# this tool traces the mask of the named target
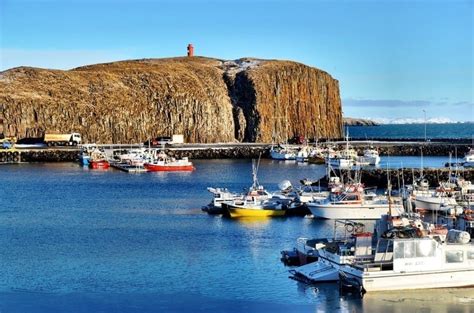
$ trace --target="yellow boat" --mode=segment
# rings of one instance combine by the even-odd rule
[[[257,217],[276,217],[285,215],[286,211],[282,209],[264,208],[257,206],[239,206],[228,204],[226,206],[231,218]]]

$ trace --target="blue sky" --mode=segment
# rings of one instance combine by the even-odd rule
[[[0,0],[0,70],[23,65],[50,68],[67,69],[86,64],[127,59],[184,55],[187,43],[192,42],[198,55],[230,59],[248,56],[263,58],[295,60],[327,71],[340,82],[344,113],[348,116],[390,119],[399,118],[422,118],[425,109],[429,118],[446,118],[458,121],[473,121],[474,56],[473,52],[474,30],[474,1],[406,0],[382,1],[314,1],[306,0],[216,1],[88,0],[57,1],[53,0]]]

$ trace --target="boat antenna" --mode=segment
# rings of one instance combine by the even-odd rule
[[[424,177],[423,172],[424,167],[423,162],[423,148],[424,147],[420,146],[421,156],[421,168],[420,173],[422,179],[423,175]]]
[[[387,165],[387,194],[388,198],[389,212],[388,212],[390,219],[392,216],[391,193],[391,185],[390,172],[388,168],[388,163]]]

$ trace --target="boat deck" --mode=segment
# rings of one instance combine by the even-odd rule
[[[127,164],[115,163],[111,163],[110,165],[114,168],[115,168],[128,173],[143,173],[148,171],[147,169],[142,166],[135,166]]]

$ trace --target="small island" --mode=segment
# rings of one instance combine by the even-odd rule
[[[355,118],[346,117],[342,119],[345,126],[378,126],[381,125],[369,119]]]

